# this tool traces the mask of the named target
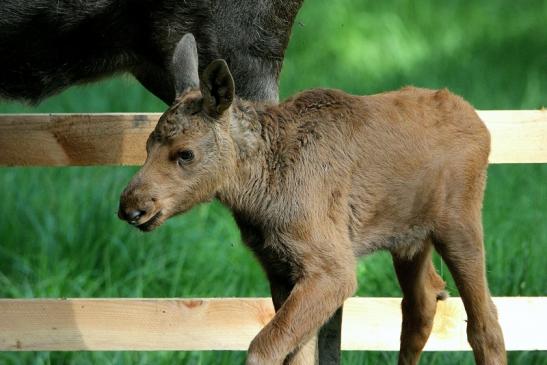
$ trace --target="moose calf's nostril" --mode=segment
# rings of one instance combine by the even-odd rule
[[[146,213],[145,211],[136,209],[134,210],[132,210],[126,211],[126,215],[127,219],[131,223],[135,222]]]

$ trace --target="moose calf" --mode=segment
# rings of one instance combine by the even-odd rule
[[[416,364],[430,333],[437,300],[443,297],[444,283],[435,271],[431,258],[433,247],[442,256],[455,279],[468,316],[468,338],[478,364],[506,364],[504,341],[485,277],[481,210],[490,145],[489,132],[470,104],[445,90],[436,91],[412,88],[370,96],[353,96],[337,90],[311,90],[300,93],[278,105],[252,103],[234,97],[234,81],[224,60],[215,60],[207,66],[199,80],[195,40],[187,33],[178,45],[173,59],[179,97],[172,107],[164,113],[148,140],[146,162],[121,195],[119,216],[143,231],[150,231],[172,216],[186,211],[198,203],[217,198],[232,210],[245,242],[261,262],[269,279],[276,315],[251,342],[246,364],[300,363],[303,346],[356,289],[356,257],[382,249],[389,250],[403,292],[400,364]]]

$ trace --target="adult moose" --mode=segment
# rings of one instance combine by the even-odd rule
[[[403,317],[399,363],[405,365],[416,364],[432,329],[437,300],[445,297],[443,281],[436,272],[431,259],[433,248],[441,255],[452,273],[459,290],[468,316],[467,335],[478,365],[504,365],[506,360],[503,336],[486,282],[481,212],[490,144],[489,132],[471,105],[449,91],[409,88],[371,96],[353,96],[338,90],[307,90],[276,106],[244,101],[234,96],[235,83],[224,60],[213,60],[198,79],[197,56],[193,36],[185,35],[176,49],[174,61],[186,72],[177,78],[180,97],[161,118],[147,142],[147,160],[121,195],[119,216],[143,231],[151,231],[172,216],[182,213],[199,203],[217,197],[232,210],[246,244],[251,248],[265,269],[271,284],[276,314],[252,341],[248,353],[247,364],[266,364],[297,363],[302,348],[356,289],[356,257],[382,249],[390,251],[403,294],[402,309]]]
[[[226,58],[238,85],[238,94],[246,99],[276,101],[278,97],[278,77],[294,20],[303,0],[144,0],[140,1],[120,0],[82,1],[55,0],[1,0],[0,8],[0,98],[24,100],[35,103],[74,84],[86,82],[120,72],[130,72],[151,92],[170,105],[175,98],[175,93],[171,59],[175,46],[184,33],[192,32],[197,39],[200,64],[205,65],[217,58]]]

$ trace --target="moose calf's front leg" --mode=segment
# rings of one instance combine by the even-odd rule
[[[305,274],[296,284],[287,299],[271,321],[263,328],[250,344],[247,360],[247,365],[258,365],[282,364],[285,357],[316,333],[322,324],[326,322],[348,297],[352,295],[356,288],[356,280],[353,266],[329,271],[329,274],[321,273]]]
[[[307,343],[301,345],[287,356],[283,362],[284,365],[314,365],[318,363],[317,352],[317,336],[312,336]],[[270,282],[271,291],[274,307],[276,312],[280,310],[283,304],[288,297],[294,286],[289,274],[281,276],[269,273],[268,277]]]

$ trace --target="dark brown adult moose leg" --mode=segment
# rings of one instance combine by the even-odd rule
[[[424,249],[410,258],[393,253],[393,261],[398,280],[403,293],[402,308],[403,317],[399,358],[399,365],[412,365],[417,364],[421,353],[431,332],[438,299],[445,299],[446,294],[443,290],[445,286],[444,282],[436,272],[431,260],[432,243],[428,238],[424,243]]]
[[[479,209],[472,211],[464,209],[455,211],[457,213],[447,215],[447,219],[438,232],[435,245],[451,272],[459,291],[468,317],[467,328],[467,336],[474,353],[476,364],[481,365],[506,365],[506,354],[502,332],[497,319],[497,313],[488,289],[485,276],[485,265],[482,228]]]
[[[339,365],[341,361],[341,327],[342,323],[343,307],[341,306],[325,324],[321,328],[318,335],[318,349],[319,365]]]

